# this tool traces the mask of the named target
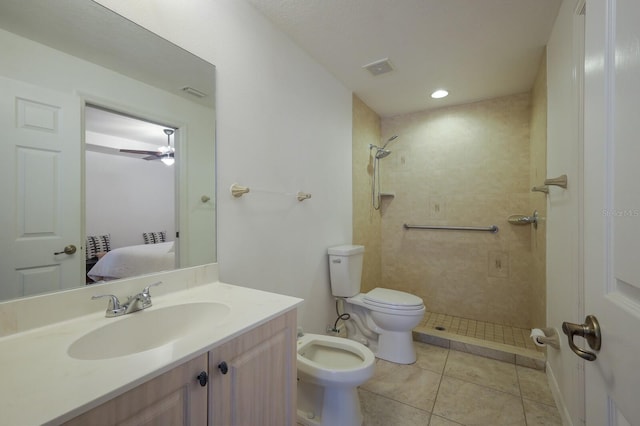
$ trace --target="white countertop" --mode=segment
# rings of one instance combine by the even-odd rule
[[[303,301],[297,298],[216,282],[151,298],[154,305],[145,310],[115,318],[105,318],[103,311],[0,338],[0,423],[14,426],[44,424],[56,424],[70,419],[186,361],[196,357],[254,327],[298,306]],[[80,360],[72,358],[67,354],[67,349],[75,340],[94,329],[122,319],[168,306],[192,302],[216,302],[228,305],[230,309],[229,315],[217,323],[201,328],[185,337],[160,347],[132,355],[100,360]],[[162,330],[149,330],[150,333],[162,333]],[[108,302],[104,299],[104,308]],[[86,303],[95,303],[87,299]]]

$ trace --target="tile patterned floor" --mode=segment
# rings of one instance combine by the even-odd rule
[[[414,331],[444,337],[448,335],[451,337],[465,337],[476,340],[481,340],[498,344],[531,351],[536,352],[544,353],[545,350],[535,345],[529,336],[531,330],[462,318],[440,313],[426,312],[423,321]]]
[[[562,424],[548,385],[544,371],[529,368],[510,362],[506,362],[415,341],[418,359],[413,365],[399,365],[376,359],[376,372],[373,378],[359,388],[365,426],[454,426],[464,425],[553,426]]]

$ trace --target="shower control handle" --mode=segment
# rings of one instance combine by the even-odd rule
[[[599,351],[601,347],[601,333],[599,324],[596,317],[592,315],[588,315],[585,320],[585,324],[576,324],[567,322],[563,322],[562,327],[563,332],[568,336],[568,340],[569,346],[573,352],[580,357],[588,361],[594,361],[597,357],[595,353],[581,349],[574,344],[573,337],[576,335],[585,338],[590,348]]]
[[[534,228],[537,229],[538,225],[539,218],[539,214],[537,210],[535,210],[531,216],[521,215],[512,215],[508,217],[508,223],[515,225],[524,225],[533,224]]]

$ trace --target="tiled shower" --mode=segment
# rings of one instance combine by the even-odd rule
[[[530,191],[546,175],[546,90],[545,67],[543,63],[532,91],[476,102],[381,119],[354,95],[353,127],[354,243],[366,245],[363,279],[363,291],[379,286],[410,292],[423,298],[428,312],[480,323],[525,330],[545,326],[545,230],[546,202],[544,194]],[[369,143],[378,144],[397,134],[398,138],[387,147],[393,153],[380,161],[383,207],[378,211],[371,208],[371,186],[372,160],[368,148]],[[404,229],[403,224],[487,227],[497,224],[499,232]],[[512,214],[531,215],[535,208],[542,219],[538,227],[511,225],[507,219]]]

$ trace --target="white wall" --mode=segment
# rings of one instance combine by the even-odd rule
[[[111,234],[111,249],[132,245],[144,244],[142,232],[167,231],[167,241],[173,241],[175,236],[175,167],[169,167],[158,161],[146,161],[141,159],[88,151],[85,156],[85,215],[87,235],[96,235]],[[105,136],[88,133],[87,141],[96,136]]]
[[[218,257],[221,281],[306,298],[298,323],[310,332],[324,332],[327,325],[335,319],[329,287],[327,246],[352,242],[351,150],[351,93],[332,76],[245,2],[236,0],[216,0],[133,2],[126,0],[98,0],[103,4],[216,65],[217,83],[217,167]],[[252,192],[239,199],[232,198],[228,188],[235,182],[251,187]],[[299,190],[312,193],[313,198],[301,203],[292,195]]]
[[[568,174],[568,190],[551,186],[547,201],[547,326],[556,328],[560,334],[561,350],[548,349],[548,374],[560,400],[559,409],[566,424],[578,425],[584,417],[584,379],[580,360],[569,348],[561,327],[563,321],[582,323],[584,319],[580,306],[582,294],[580,276],[581,265],[580,212],[581,151],[579,138],[578,103],[578,84],[574,72],[574,61],[579,60],[576,54],[574,34],[574,9],[576,2],[572,0],[564,0],[547,47],[547,78],[548,94],[547,135],[547,178]]]

